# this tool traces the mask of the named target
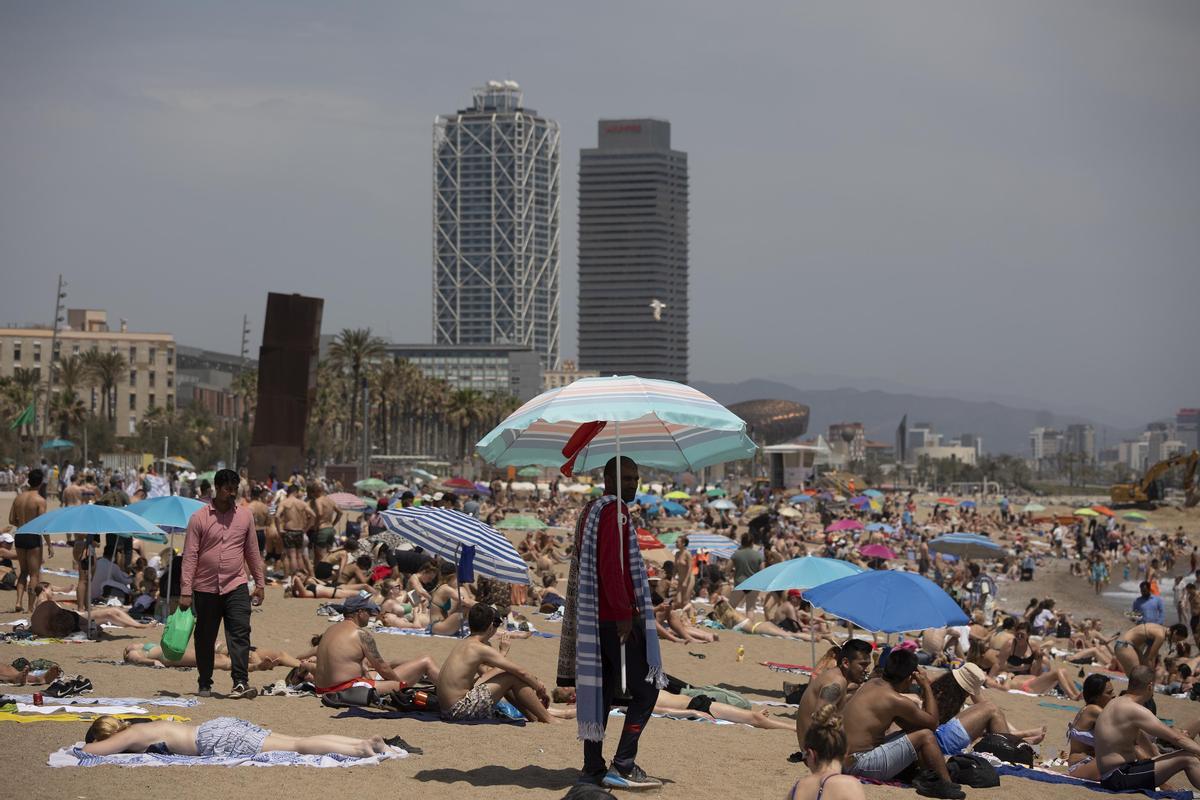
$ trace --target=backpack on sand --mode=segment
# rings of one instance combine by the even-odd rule
[[[983,757],[971,754],[961,754],[952,756],[948,759],[947,766],[951,781],[972,788],[990,788],[999,786],[1000,782],[998,773],[994,766]]]
[[[974,745],[974,752],[989,753],[1006,762],[1028,766],[1032,766],[1034,759],[1034,750],[1032,746],[1011,736],[995,733],[987,733]]]

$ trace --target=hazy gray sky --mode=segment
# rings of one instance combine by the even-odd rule
[[[273,3],[4,3],[0,8],[0,322],[48,320],[56,273],[68,275],[71,304],[105,308],[137,329],[173,331],[180,342],[235,352],[243,313],[249,313],[257,342],[268,289],[325,297],[325,330],[366,325],[396,340],[427,341],[431,334],[431,123],[469,102],[471,88],[493,77],[518,80],[529,106],[560,121],[563,130],[562,353],[575,353],[577,150],[594,145],[597,117],[651,115],[671,120],[675,147],[689,152],[691,173],[692,376],[710,381],[808,373],[1036,400],[1059,408],[1087,405],[1142,419],[1200,403],[1200,2],[819,3]]]

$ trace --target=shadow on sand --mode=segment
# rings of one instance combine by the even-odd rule
[[[499,786],[514,786],[527,789],[567,789],[578,780],[580,770],[571,768],[549,769],[535,765],[529,765],[516,769],[500,766],[489,765],[467,770],[447,768],[418,771],[413,777],[421,781],[435,781],[449,784],[462,781],[478,787]]]

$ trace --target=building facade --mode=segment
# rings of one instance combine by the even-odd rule
[[[445,380],[453,390],[470,389],[484,393],[510,394],[523,403],[540,393],[542,382],[540,355],[531,348],[507,345],[388,344],[386,348],[387,357],[405,359],[429,378]]]
[[[94,349],[101,353],[121,354],[127,367],[115,383],[110,402],[117,436],[133,435],[143,415],[151,408],[159,406],[174,410],[176,399],[176,349],[173,334],[130,332],[123,319],[117,331],[109,330],[106,311],[91,309],[68,309],[66,327],[60,328],[52,354],[53,329],[49,327],[16,327],[0,328],[0,376],[11,376],[18,367],[31,370],[40,377],[44,396],[45,382],[50,377],[48,371],[56,360],[81,355]],[[92,412],[99,414],[104,406],[101,387],[93,383],[78,388],[76,392]],[[42,415],[39,408],[39,429]],[[58,392],[57,383],[51,391]]]
[[[599,376],[598,371],[579,370],[574,360],[567,359],[562,361],[560,369],[554,370],[543,370],[541,387],[543,391],[562,387],[570,384],[582,378]]]
[[[1176,434],[1179,441],[1183,442],[1185,447],[1188,451],[1195,450],[1200,450],[1200,408],[1181,408],[1176,415]]]
[[[221,422],[240,421],[247,404],[233,389],[234,378],[242,369],[257,370],[257,361],[252,359],[243,360],[240,356],[181,345],[177,347],[177,407],[182,408],[202,408],[211,416]]]
[[[861,422],[841,422],[829,425],[826,436],[829,447],[836,453],[843,454],[851,463],[866,460],[866,445],[865,428]]]
[[[1089,464],[1096,461],[1095,429],[1091,424],[1072,424],[1067,426],[1064,439],[1064,448],[1066,453],[1083,456]]]
[[[1031,458],[1036,462],[1054,458],[1063,452],[1063,442],[1064,438],[1062,432],[1055,429],[1043,427],[1036,427],[1030,433]]]
[[[536,352],[544,369],[557,368],[559,359],[560,185],[560,135],[558,123],[523,107],[523,95],[515,81],[492,82],[474,91],[472,107],[436,119],[434,128],[433,257],[433,334],[435,344],[524,346]]]
[[[687,383],[688,376],[688,217],[689,195],[687,154],[671,148],[670,122],[654,119],[600,120],[597,147],[581,151],[579,174],[579,368],[598,371],[602,375],[630,374]]]

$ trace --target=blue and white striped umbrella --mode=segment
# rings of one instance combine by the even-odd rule
[[[529,585],[528,568],[512,544],[503,533],[466,514],[441,507],[423,506],[404,509],[390,509],[379,514],[389,530],[438,557],[457,563],[461,546],[475,546],[474,568],[476,573],[503,582],[522,585]]]
[[[710,554],[719,558],[729,559],[738,548],[737,542],[725,536],[714,534],[694,532],[688,532],[684,534],[688,539],[688,551],[694,554],[701,550],[707,550]]]
[[[605,422],[605,427],[578,454],[574,471],[581,472],[601,468],[619,451],[641,465],[670,471],[693,470],[706,466],[752,457],[757,447],[746,433],[746,423],[715,400],[692,388],[679,383],[628,376],[581,378],[570,385],[545,392],[523,405],[478,442],[477,451],[488,463],[499,466],[562,466],[566,460],[561,451],[582,423]]]

